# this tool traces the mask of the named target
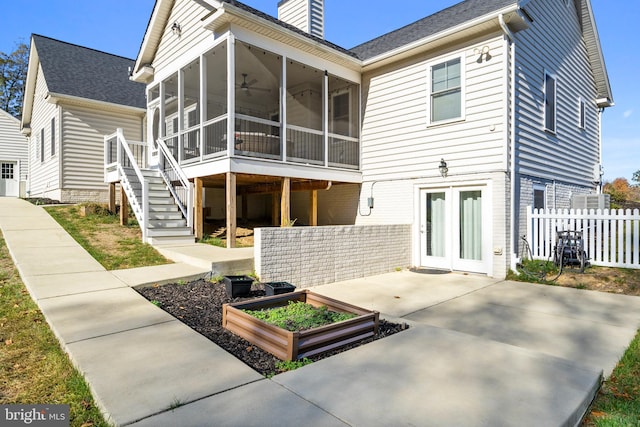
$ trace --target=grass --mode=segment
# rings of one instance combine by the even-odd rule
[[[70,406],[70,425],[75,427],[108,426],[94,402],[88,386],[79,372],[75,370],[67,355],[61,348],[56,338],[49,328],[42,314],[30,296],[13,264],[3,239],[0,236],[0,348],[0,404],[66,404]]]
[[[46,208],[49,214],[95,259],[108,270],[113,270],[165,264],[170,262],[160,254],[150,245],[142,243],[140,230],[137,224],[124,226],[120,225],[118,216],[110,214],[105,210],[95,209],[96,213],[90,213],[85,216],[80,215],[81,206],[58,206]]]
[[[328,310],[326,306],[316,307],[306,303],[298,301],[289,301],[288,305],[280,307],[272,308],[261,310],[242,310],[245,312],[265,322],[279,327],[286,330],[294,332],[313,328],[350,319],[357,316],[352,313],[340,313]]]
[[[589,415],[585,422],[585,426],[611,427],[616,426],[640,426],[640,331],[639,331],[612,374],[604,383],[602,388],[593,404]]]

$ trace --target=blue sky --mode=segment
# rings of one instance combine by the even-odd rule
[[[28,43],[30,34],[34,33],[131,58],[136,57],[154,4],[152,0],[3,0],[0,17],[0,51],[8,53],[14,50],[16,43],[21,41]],[[638,21],[640,14],[640,1],[591,0],[595,15],[611,83],[616,106],[605,111],[603,121],[603,162],[607,181],[621,176],[630,180],[633,172],[640,170],[640,86],[636,77],[640,66],[640,56],[632,49],[640,40]],[[391,3],[396,7],[390,7],[388,0],[325,0],[326,39],[349,48],[459,2],[457,0],[398,0]],[[275,16],[278,0],[244,0],[246,4]]]

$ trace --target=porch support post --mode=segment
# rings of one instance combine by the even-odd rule
[[[229,34],[227,41],[227,101],[228,105],[227,136],[227,155],[230,157],[234,155],[235,141],[235,38],[233,34]]]
[[[283,55],[282,58],[282,72],[280,95],[281,110],[280,114],[281,126],[281,159],[286,163],[288,155],[287,142],[287,57]],[[278,225],[275,222],[274,225]]]
[[[236,215],[237,217],[236,208],[236,174],[232,172],[228,172],[226,175],[226,230],[227,241],[226,248],[236,248]]]
[[[194,181],[195,187],[194,194],[195,192],[194,215],[194,224],[196,239],[202,239],[203,235],[204,217],[202,198],[203,182],[202,178],[195,178]]]
[[[120,225],[124,226],[128,225],[128,220],[129,212],[128,199],[124,189],[122,185],[121,184],[120,191],[120,198],[121,202],[120,209]]]
[[[114,181],[113,183],[109,183],[109,187],[108,191],[109,197],[109,202],[108,209],[110,212],[115,214],[116,210],[116,184]]]
[[[282,181],[281,204],[280,202],[281,214],[281,227],[289,226],[291,225],[290,214],[290,191],[291,183],[289,177],[284,177]]]
[[[325,69],[323,80],[323,130],[324,152],[324,163],[325,167],[328,167],[329,161],[329,80],[328,73]]]
[[[185,97],[184,90],[184,70],[179,68],[178,73],[178,155],[177,160],[179,165],[183,159],[183,147],[184,143],[183,138],[183,132],[185,128],[184,117],[184,106],[185,102],[184,97]]]
[[[272,193],[272,214],[271,212],[272,220],[272,225],[277,227],[280,223],[279,219],[280,197],[280,192],[274,192],[276,193]]]
[[[310,193],[309,217],[309,226],[318,226],[318,191],[313,189]]]
[[[199,121],[200,131],[198,137],[198,146],[200,154],[200,160],[202,160],[205,153],[204,140],[204,130],[203,125],[207,120],[208,111],[207,110],[207,80],[206,76],[207,70],[207,58],[203,53],[200,57],[200,73],[199,78],[200,82],[200,95],[199,93],[200,101],[200,116]]]

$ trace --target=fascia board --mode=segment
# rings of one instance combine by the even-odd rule
[[[46,101],[53,104],[68,103],[95,108],[99,108],[112,111],[118,111],[140,115],[144,115],[146,112],[146,108],[142,108],[96,100],[89,99],[70,95],[48,92],[45,98]]]
[[[363,67],[369,67],[377,63],[411,51],[432,42],[445,37],[450,36],[486,22],[498,18],[498,16],[518,11],[520,7],[516,4],[502,9],[466,22],[458,26],[450,28],[444,31],[402,46],[398,48],[363,61]]]

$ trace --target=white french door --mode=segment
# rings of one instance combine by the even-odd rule
[[[422,266],[472,272],[487,273],[490,257],[488,242],[490,237],[490,225],[486,186],[472,186],[468,187],[453,187],[441,189],[424,189],[420,191],[420,261]]]

